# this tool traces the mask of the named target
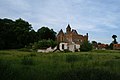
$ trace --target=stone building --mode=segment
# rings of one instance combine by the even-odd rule
[[[73,52],[76,50],[79,50],[80,46],[80,43],[81,45],[84,41],[88,41],[88,32],[86,35],[82,35],[78,34],[76,30],[75,29],[71,29],[70,25],[68,23],[67,29],[66,27],[66,32],[64,33],[62,29],[60,30],[57,36],[57,42],[61,43],[59,44],[59,48],[61,51],[65,51],[63,50],[67,49]]]

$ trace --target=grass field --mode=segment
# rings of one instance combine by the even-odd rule
[[[120,80],[120,51],[99,51],[85,52],[67,53],[60,52],[52,53],[42,53],[32,52],[28,52],[17,50],[1,50],[0,53],[0,80]]]

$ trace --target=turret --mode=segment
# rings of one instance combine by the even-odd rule
[[[61,29],[58,34],[58,35],[63,34],[64,34],[62,29]]]
[[[86,36],[88,36],[88,33],[86,33]]]
[[[71,28],[69,24],[68,25],[66,29],[66,33],[70,33],[71,32]]]
[[[64,41],[64,34],[62,29],[61,29],[58,34],[57,37],[57,42],[61,42]]]

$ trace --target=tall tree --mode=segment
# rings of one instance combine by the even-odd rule
[[[24,46],[29,44],[30,39],[29,38],[29,32],[30,32],[32,28],[30,24],[26,21],[20,18],[19,20],[18,18],[15,22],[15,28],[16,26],[15,30],[17,39],[19,46],[20,47],[24,47]]]
[[[38,41],[38,39],[37,32],[36,32],[32,29],[29,33],[29,43],[33,43]]]
[[[52,39],[50,40],[55,40],[56,38],[56,32],[52,30],[54,29],[49,29],[48,27],[43,27],[39,29],[38,28],[38,32],[37,30],[39,40],[43,40],[43,39],[47,40]]]
[[[97,48],[98,47],[98,43],[96,41],[92,41],[92,44],[93,48]]]
[[[20,18],[21,19],[18,19],[14,21],[10,19],[0,19],[0,49],[9,49],[22,48],[26,46],[24,45],[27,45],[31,43],[38,42],[38,40],[42,40],[44,39],[48,40],[50,39],[55,40],[56,38],[56,32],[52,29],[47,28],[49,27],[43,27],[41,28],[36,32],[32,29],[31,24],[30,24],[26,21]]]
[[[117,35],[113,35],[112,38],[114,39],[113,44],[117,44],[119,42],[116,41]]]
[[[6,19],[0,19],[0,49],[14,48],[16,44],[16,39],[14,29],[15,28],[14,23],[15,25],[14,21],[10,20],[12,19],[8,19],[4,18]]]
[[[17,48],[21,48],[30,43],[30,42],[34,42],[30,39],[33,39],[29,36],[31,36],[31,34],[33,34],[31,30],[32,30],[32,28],[30,24],[28,22],[21,19],[17,19],[16,21],[10,20],[12,19],[8,19],[4,18],[6,19],[0,19],[0,49],[10,49]]]

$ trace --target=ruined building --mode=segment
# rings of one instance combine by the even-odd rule
[[[62,29],[60,30],[57,36],[57,42],[61,43],[60,44],[59,47],[61,51],[62,49],[62,51],[66,49],[67,49],[74,52],[77,48],[79,51],[80,45],[81,44],[85,41],[88,41],[88,32],[86,35],[82,35],[78,34],[76,30],[74,29],[71,30],[71,28],[69,24],[68,25],[66,29],[66,30],[65,34]]]

